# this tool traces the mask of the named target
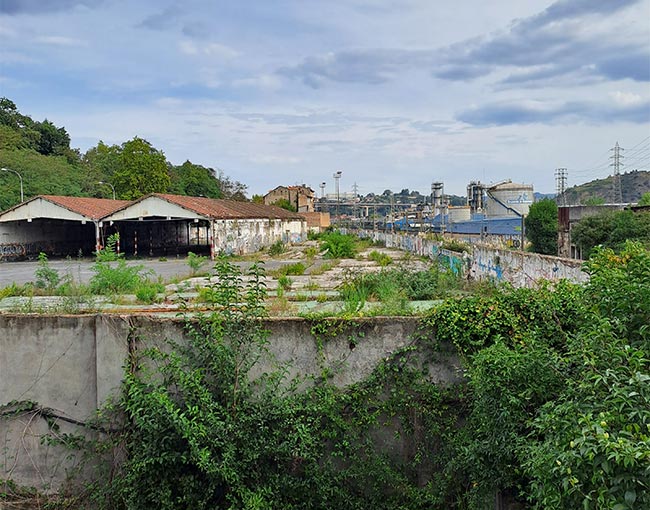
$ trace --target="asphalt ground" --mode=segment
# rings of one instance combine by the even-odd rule
[[[143,259],[127,260],[127,265],[141,265],[146,270],[152,271],[154,280],[159,276],[166,282],[187,278],[191,276],[189,267],[186,258],[171,258],[165,261],[154,258],[150,259],[142,258]],[[35,272],[39,265],[39,261],[28,261],[8,262],[0,262],[0,289],[8,286],[13,283],[20,285],[36,281]],[[68,275],[77,283],[87,283],[94,274],[92,267],[95,262],[94,259],[54,259],[49,261],[49,266],[58,271],[61,277]],[[263,261],[267,271],[271,271],[289,263],[295,262],[295,260],[278,260],[273,259]],[[245,271],[253,262],[234,262]],[[207,260],[201,271],[207,271],[211,268],[212,264]]]

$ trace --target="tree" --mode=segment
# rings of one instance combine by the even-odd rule
[[[252,202],[258,204],[264,204],[264,198],[263,196],[258,194],[254,194],[251,199]]]
[[[647,192],[643,194],[639,200],[638,203],[639,206],[649,206],[650,204],[650,192]]]
[[[589,206],[593,206],[604,205],[605,203],[605,199],[599,196],[591,196],[584,201],[584,205]]]
[[[192,196],[202,196],[212,198],[222,198],[223,194],[220,181],[217,178],[213,169],[196,164],[193,164],[188,160],[179,166],[175,166],[171,168],[171,191],[178,194]]]
[[[40,135],[37,148],[38,152],[44,155],[63,155],[70,150],[70,138],[64,127],[57,128],[53,123],[46,119],[42,122],[38,122],[34,124],[35,129]]]
[[[120,160],[121,148],[117,145],[113,145],[109,146],[100,140],[96,147],[93,147],[87,150],[82,159],[82,163],[87,167],[90,172],[94,174],[95,180],[99,180],[110,181],[120,165]]]
[[[601,246],[619,251],[627,240],[635,240],[650,246],[650,214],[642,212],[636,213],[629,211],[606,211],[600,214],[584,218],[572,228],[572,242],[581,249],[584,256],[588,257],[596,246]]]
[[[167,162],[163,152],[156,149],[147,141],[136,136],[134,139],[122,144],[119,159],[119,166],[113,177],[113,183],[120,198],[127,199],[136,199],[146,194],[159,192],[167,192],[170,186],[170,179]]]
[[[293,204],[286,199],[282,198],[274,202],[273,205],[277,206],[292,212],[296,212],[296,208],[295,204]]]
[[[532,243],[532,251],[543,254],[552,255],[557,255],[558,217],[557,203],[550,199],[543,199],[531,205],[529,212],[525,219],[526,238]]]
[[[220,183],[221,190],[223,194],[223,198],[239,201],[246,201],[247,199],[245,194],[247,189],[246,185],[238,181],[234,181],[228,177],[224,175],[222,171],[219,171],[218,179]]]

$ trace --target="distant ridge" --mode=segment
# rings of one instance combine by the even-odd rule
[[[565,191],[566,205],[579,205],[584,204],[590,201],[601,200],[607,203],[613,203],[615,201],[612,195],[612,175],[604,179],[599,179],[569,188]],[[636,203],[645,192],[650,192],[650,171],[637,170],[621,174],[621,183],[622,199],[624,203]]]

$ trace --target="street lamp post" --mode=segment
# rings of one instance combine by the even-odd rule
[[[10,172],[15,173],[18,177],[20,181],[20,191],[21,203],[24,202],[23,181],[22,176],[17,171],[6,168],[2,167],[4,168],[0,168],[0,171]]]
[[[97,184],[103,185],[107,185],[111,187],[113,196],[113,200],[117,199],[116,198],[116,194],[114,186],[111,183],[103,181],[98,181]]]
[[[340,200],[340,192],[339,183],[342,173],[342,171],[338,171],[333,174],[333,176],[335,180],[335,187],[337,199],[336,212],[337,222],[340,222],[339,208]]]

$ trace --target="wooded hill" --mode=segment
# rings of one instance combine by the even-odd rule
[[[113,193],[109,183],[115,188],[116,198],[131,199],[153,192],[167,192],[176,194],[245,200],[246,185],[232,180],[217,170],[187,161],[177,167],[168,161],[162,151],[153,147],[148,141],[138,137],[118,145],[108,145],[101,142],[82,154],[78,149],[70,147],[70,138],[65,128],[57,126],[49,120],[37,121],[19,111],[14,102],[7,98],[0,98],[0,168],[6,168],[19,173],[23,181],[25,200],[37,195],[46,194],[111,198]],[[4,210],[20,202],[20,182],[16,173],[0,171],[0,210]]]
[[[612,176],[608,176],[607,178],[594,180],[590,182],[568,188],[565,193],[567,205],[576,205],[594,203],[613,203],[618,201],[613,196]],[[644,193],[650,192],[650,172],[638,170],[633,171],[621,174],[621,185],[622,199],[623,203],[636,203]],[[558,199],[558,203],[562,203],[561,199]]]

